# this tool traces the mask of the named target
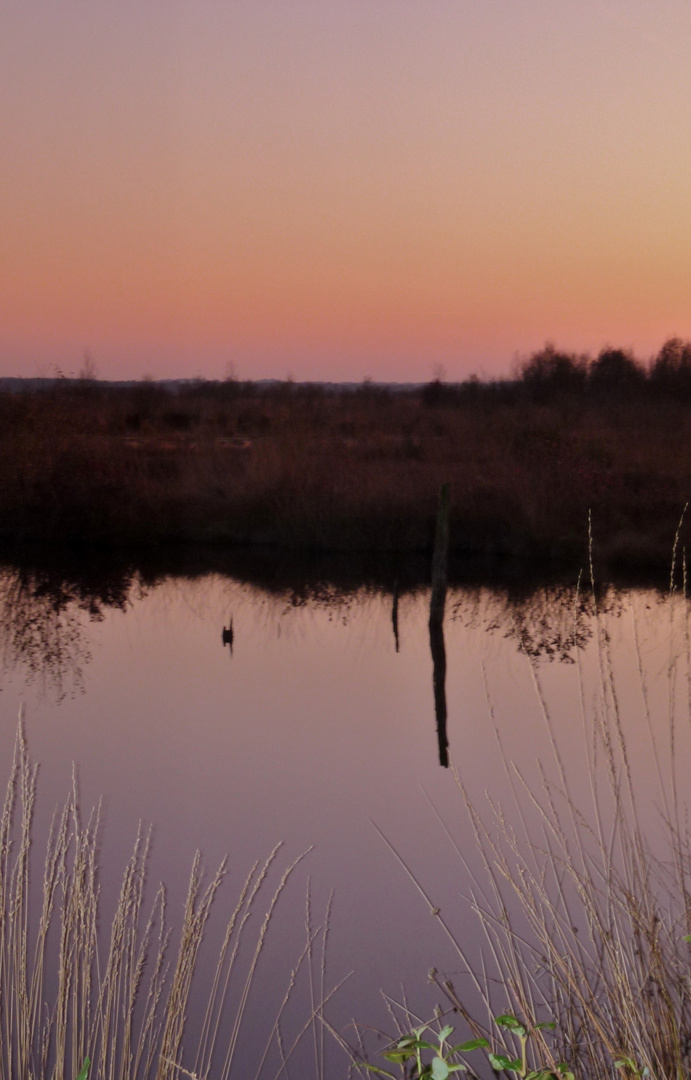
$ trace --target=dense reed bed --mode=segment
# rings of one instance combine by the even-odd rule
[[[368,383],[340,390],[313,385],[196,382],[172,386],[147,382],[123,386],[87,380],[54,380],[0,393],[0,538],[65,543],[115,544],[201,541],[284,545],[314,550],[430,550],[438,486],[449,481],[452,491],[451,551],[581,559],[588,511],[592,510],[599,553],[612,563],[658,564],[668,559],[668,538],[691,491],[691,346],[670,341],[648,369],[618,350],[606,350],[594,360],[562,354],[549,347],[527,360],[513,381],[448,385],[438,379],[424,387],[395,390]]]
[[[291,1064],[320,1078],[326,1069],[321,1009],[330,996],[325,987],[324,951],[327,927],[313,924],[308,893],[305,944],[291,971],[275,974],[276,1001],[262,1001],[255,986],[276,906],[302,856],[281,871],[277,860],[280,844],[264,862],[253,866],[232,905],[216,956],[210,963],[202,947],[213,903],[218,905],[227,869],[225,863],[205,882],[199,856],[194,859],[179,932],[168,926],[164,887],[149,895],[147,875],[150,836],[143,831],[137,836],[110,925],[103,920],[99,885],[101,840],[98,809],[83,822],[74,791],[54,818],[45,854],[42,887],[32,846],[37,770],[29,761],[21,725],[0,823],[0,1079],[9,1080],[75,1080],[88,1058],[88,1080],[168,1080],[242,1077],[280,1077],[288,1074]]]

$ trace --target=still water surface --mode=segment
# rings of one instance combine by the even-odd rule
[[[428,620],[429,591],[421,585],[334,583],[327,577],[264,585],[216,571],[144,577],[134,572],[109,583],[6,565],[0,583],[0,619],[3,653],[1,760],[10,762],[19,709],[23,704],[30,755],[40,763],[37,833],[44,836],[53,807],[64,800],[76,762],[82,806],[104,799],[103,860],[104,909],[107,914],[141,820],[155,827],[150,879],[167,882],[172,921],[178,921],[193,853],[199,848],[209,870],[228,854],[231,870],[218,904],[229,907],[250,865],[283,841],[282,865],[311,848],[291,881],[266,947],[253,1014],[258,1017],[267,999],[260,987],[281,985],[303,946],[307,878],[317,923],[333,890],[327,970],[329,984],[353,972],[329,1006],[331,1021],[350,1038],[349,1021],[387,1026],[381,991],[400,999],[403,986],[412,1007],[425,1016],[436,1000],[426,980],[433,965],[463,984],[459,963],[437,921],[377,831],[381,831],[404,857],[472,954],[478,934],[466,900],[469,884],[440,819],[473,865],[473,844],[454,770],[480,805],[486,793],[501,798],[509,789],[501,755],[534,780],[537,759],[551,757],[542,697],[575,793],[587,788],[585,760],[590,734],[582,716],[598,708],[603,662],[611,666],[634,767],[649,787],[651,829],[658,806],[645,701],[659,742],[662,768],[669,756],[668,717],[685,711],[687,700],[687,605],[655,589],[600,589],[597,622],[591,588],[576,590],[576,581],[519,589],[478,583],[450,588],[444,625],[446,738],[438,732]],[[688,724],[677,729],[676,755],[688,752]],[[441,767],[446,741],[452,768]]]

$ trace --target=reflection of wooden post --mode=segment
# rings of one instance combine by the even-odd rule
[[[447,709],[445,688],[446,668],[446,657],[444,635],[442,621],[434,622],[430,619],[429,627],[431,652],[433,661],[433,685],[439,756],[439,762],[442,767],[449,767],[447,727]]]
[[[398,610],[399,593],[398,578],[396,578],[393,591],[392,618],[392,622],[396,653],[399,653],[399,643]]]
[[[447,709],[445,688],[446,668],[446,658],[443,623],[447,585],[447,572],[449,533],[450,487],[446,482],[440,488],[435,534],[432,564],[432,583],[429,622],[430,644],[433,663],[433,684],[440,765],[448,767]]]
[[[449,483],[443,483],[440,489],[436,523],[432,564],[432,588],[430,610],[430,623],[443,621],[447,585],[447,571],[449,536],[450,487]]]

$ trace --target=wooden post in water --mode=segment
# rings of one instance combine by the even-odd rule
[[[446,482],[440,488],[435,534],[432,564],[432,584],[429,621],[430,645],[433,663],[433,686],[438,743],[439,760],[441,767],[448,767],[447,707],[445,690],[446,668],[446,659],[443,623],[447,585],[447,573],[449,533],[450,485]]]
[[[447,482],[440,487],[435,533],[432,563],[432,586],[429,623],[443,623],[447,585],[447,572],[449,537],[450,491],[450,486]]]

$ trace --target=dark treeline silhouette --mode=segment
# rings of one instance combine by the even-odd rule
[[[482,381],[474,377],[462,383],[446,383],[436,377],[421,390],[422,403],[430,407],[464,403],[471,399],[502,401],[515,404],[527,400],[544,403],[572,397],[593,401],[610,398],[621,400],[637,396],[651,398],[669,396],[691,401],[691,343],[675,337],[666,341],[656,356],[646,361],[636,358],[631,350],[605,345],[596,356],[563,351],[550,342],[517,364],[513,378]]]
[[[574,395],[596,398],[602,396],[631,397],[635,395],[680,397],[691,400],[691,343],[677,338],[670,338],[653,359],[645,363],[636,358],[630,350],[608,347],[603,348],[596,357],[559,351],[553,344],[548,344],[520,365],[517,382],[537,400],[546,400],[561,396]]]

